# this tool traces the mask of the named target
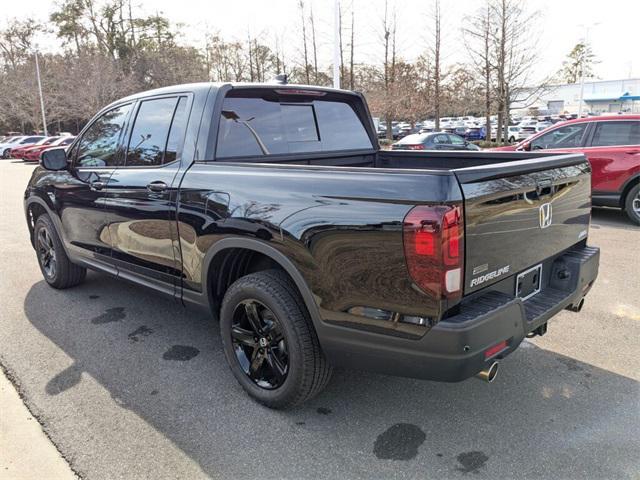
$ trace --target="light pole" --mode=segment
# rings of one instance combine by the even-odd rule
[[[589,25],[579,25],[585,27],[584,47],[583,52],[583,57],[580,65],[581,71],[580,92],[578,112],[578,118],[581,118],[582,114],[584,93],[584,81],[585,77],[584,75],[586,55],[586,49],[588,48],[588,44],[589,30],[594,27],[600,24],[600,22],[596,22]]]
[[[44,134],[46,136],[48,136],[47,126],[46,121],[44,103],[42,90],[40,72],[38,58],[37,50],[34,50],[34,53],[36,69],[37,80],[39,93],[42,118]]]

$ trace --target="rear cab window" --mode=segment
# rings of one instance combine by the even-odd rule
[[[313,94],[300,94],[278,93],[272,90],[245,92],[240,90],[230,92],[224,100],[219,125],[216,152],[216,159],[229,159],[243,157],[269,157],[299,153],[320,153],[370,150],[374,148],[364,125],[357,113],[344,95],[339,99],[318,91]]]

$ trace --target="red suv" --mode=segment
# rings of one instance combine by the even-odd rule
[[[592,168],[592,204],[598,206],[609,206],[623,208],[633,222],[640,225],[640,115],[585,117],[556,124],[538,133],[515,145],[494,149],[526,151],[543,149],[554,152],[581,152],[588,158]]]

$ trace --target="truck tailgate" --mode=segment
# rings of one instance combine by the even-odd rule
[[[507,277],[527,269],[563,251],[587,237],[590,219],[591,198],[590,187],[590,167],[583,155],[565,155],[453,170],[463,190],[465,218],[465,265],[464,294],[471,293]]]

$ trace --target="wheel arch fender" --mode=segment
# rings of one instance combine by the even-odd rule
[[[298,268],[286,255],[274,247],[263,241],[245,238],[237,238],[236,237],[222,239],[215,243],[207,252],[203,260],[202,273],[202,279],[203,293],[206,297],[210,307],[213,308],[215,303],[212,294],[211,275],[210,269],[217,255],[223,254],[225,250],[234,249],[243,249],[255,251],[271,259],[287,273],[294,283],[300,293],[313,322],[316,332],[322,328],[320,312],[314,296],[311,289]]]
[[[32,245],[34,245],[33,230],[34,225],[31,224],[31,218],[30,213],[36,205],[44,210],[44,213],[47,213],[52,222],[57,234],[61,240],[61,242],[66,254],[70,255],[66,243],[66,239],[60,218],[57,215],[46,200],[39,196],[31,195],[25,201],[25,213],[31,241]]]
[[[625,182],[621,190],[620,201],[619,199],[621,208],[625,208],[626,197],[631,189],[640,183],[640,172],[636,172],[629,178]]]

